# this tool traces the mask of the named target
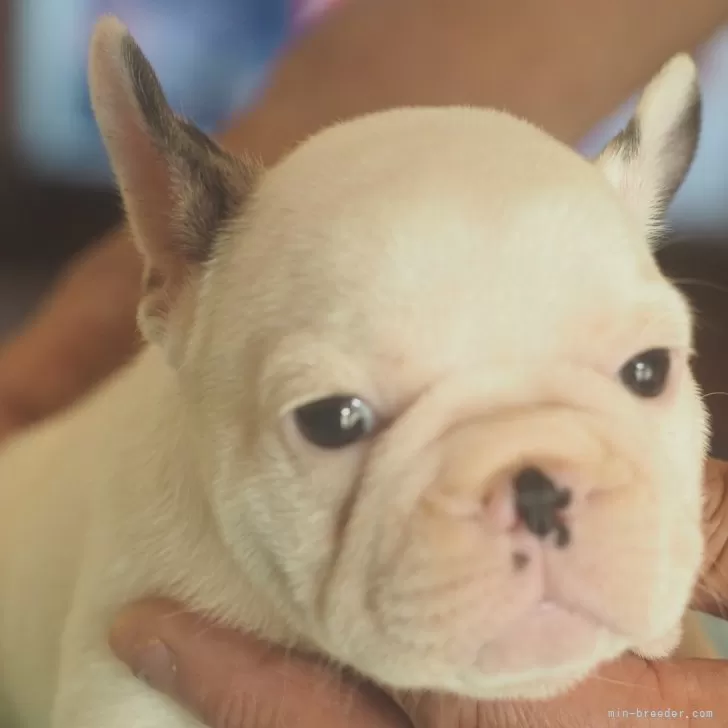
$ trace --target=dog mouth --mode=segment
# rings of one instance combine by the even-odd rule
[[[534,699],[562,692],[591,673],[603,662],[617,658],[628,649],[631,642],[626,636],[619,634],[601,620],[586,611],[544,598],[516,618],[495,637],[482,646],[478,652],[474,668],[483,675],[481,686],[473,686],[474,697],[485,699]]]
[[[479,640],[476,629],[468,630],[469,637],[462,635],[437,647],[416,646],[401,635],[389,633],[379,642],[379,648],[386,651],[388,658],[356,666],[377,681],[398,689],[446,691],[479,700],[538,699],[562,693],[585,678],[604,662],[618,657],[630,648],[631,640],[615,633],[599,619],[553,600],[543,599],[537,601],[513,618],[496,633]]]
[[[573,662],[582,663],[594,661],[607,643],[628,643],[628,639],[616,633],[608,624],[587,612],[550,599],[542,599],[513,620],[493,639],[488,641],[480,650],[477,658],[478,666],[488,672],[491,668],[505,674],[518,674],[542,667],[562,665]]]

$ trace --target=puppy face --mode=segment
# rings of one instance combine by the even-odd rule
[[[532,127],[501,113],[469,109],[410,109],[377,114],[323,131],[265,174],[233,159],[169,112],[146,62],[120,25],[107,19],[97,29],[91,59],[92,96],[148,271],[141,322],[150,339],[165,347],[197,419],[209,498],[223,538],[235,558],[271,597],[306,642],[380,682],[398,687],[448,690],[480,698],[544,696],[569,686],[603,661],[630,649],[660,657],[678,644],[680,623],[701,561],[700,498],[706,419],[690,370],[691,318],[686,302],[654,265],[649,237],[693,157],[699,104],[692,62],[679,56],[651,83],[632,123],[592,165]]]

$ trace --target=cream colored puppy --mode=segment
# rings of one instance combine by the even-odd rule
[[[152,70],[121,24],[105,18],[96,29],[90,59],[92,99],[140,250],[148,263],[139,323],[151,346],[110,384],[71,411],[10,442],[0,457],[0,673],[6,713],[3,725],[63,728],[177,728],[198,723],[126,671],[106,646],[110,622],[123,603],[158,593],[271,640],[324,654],[387,686],[451,691],[480,699],[556,695],[625,650],[665,656],[680,642],[680,625],[701,561],[701,491],[707,420],[690,371],[691,315],[686,302],[654,264],[651,245],[666,205],[687,171],[696,146],[700,106],[695,67],[685,55],[673,59],[649,86],[631,123],[592,164],[523,121],[491,110],[411,108],[376,114],[323,131],[267,172],[228,154],[169,109]]]

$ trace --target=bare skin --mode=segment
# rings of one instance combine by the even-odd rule
[[[403,104],[469,104],[502,107],[533,121],[567,143],[574,143],[641,85],[676,51],[694,48],[728,19],[728,0],[615,0],[609,3],[585,3],[581,0],[521,0],[516,4],[509,0],[350,0],[298,44],[281,63],[268,90],[252,112],[233,121],[220,140],[233,151],[252,153],[271,164],[306,135],[333,121],[369,111]],[[631,657],[618,662],[565,698],[540,704],[480,704],[439,696],[386,696],[319,665],[213,626],[201,631],[199,618],[161,600],[131,606],[112,633],[112,646],[133,669],[201,717],[211,728],[266,728],[279,725],[322,727],[347,725],[389,728],[412,725],[418,728],[465,728],[606,726],[633,725],[632,719],[609,718],[609,709],[712,710],[717,721],[726,721],[728,701],[723,695],[728,673],[723,662],[681,661],[647,662]],[[34,319],[0,353],[0,437],[66,407],[126,361],[141,346],[134,322],[141,268],[126,229],[110,233],[72,263]],[[708,467],[706,517],[709,546],[703,588],[696,595],[696,605],[719,613],[728,600],[725,514],[727,466],[712,460]],[[640,725],[691,725],[690,720],[661,720],[640,720]],[[159,655],[172,653],[176,671],[160,670]],[[142,659],[150,645],[156,646],[151,663]]]

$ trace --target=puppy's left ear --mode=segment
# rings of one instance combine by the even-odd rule
[[[213,257],[220,228],[239,211],[251,191],[256,173],[251,167],[226,152],[202,132],[170,109],[154,71],[124,25],[113,17],[104,17],[96,26],[91,43],[89,62],[89,81],[93,107],[121,193],[135,242],[145,260],[145,274],[138,318],[141,330],[149,341],[164,345],[170,344],[171,328],[178,339],[181,319],[189,316],[189,293],[199,277],[206,261]]]
[[[694,61],[687,54],[678,54],[668,61],[647,86],[641,96],[635,114],[624,129],[609,143],[596,160],[596,164],[619,191],[644,225],[649,235],[654,235],[662,223],[667,208],[687,174],[697,149],[701,120],[701,97],[697,71]]]

